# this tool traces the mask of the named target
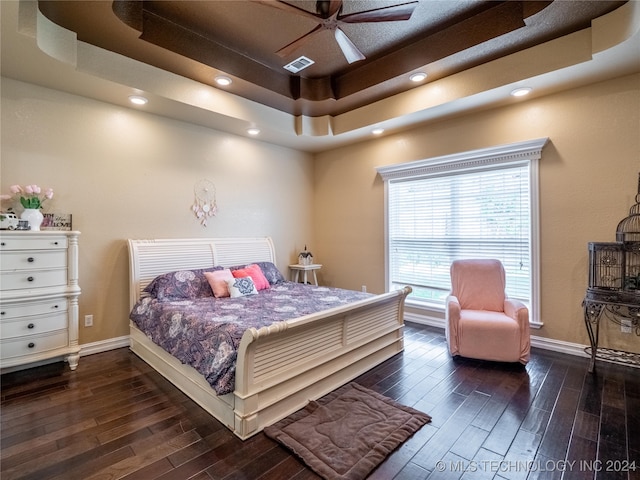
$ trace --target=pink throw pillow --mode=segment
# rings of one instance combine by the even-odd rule
[[[228,279],[233,281],[234,277],[229,269],[220,270],[209,272],[203,272],[216,298],[227,297],[231,296],[227,284]]]
[[[251,264],[244,268],[231,271],[234,278],[246,277],[248,276],[252,278],[257,290],[269,289],[270,285],[259,266],[255,264]]]

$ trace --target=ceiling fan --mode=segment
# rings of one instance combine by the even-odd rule
[[[342,52],[349,63],[353,63],[366,58],[347,36],[340,27],[340,24],[382,22],[408,20],[411,16],[419,1],[412,1],[396,5],[378,8],[349,14],[341,15],[343,0],[320,0],[316,2],[316,14],[279,0],[257,0],[255,2],[285,11],[301,15],[317,22],[317,26],[311,31],[275,52],[283,58],[301,47],[318,33],[327,30],[333,31],[336,40]]]

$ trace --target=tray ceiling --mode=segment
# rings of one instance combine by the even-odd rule
[[[410,73],[424,71],[434,81],[589,27],[592,20],[620,7],[625,1],[466,1],[346,0],[339,2],[252,0],[218,1],[137,1],[119,0],[114,2],[92,1],[38,2],[39,10],[53,22],[76,33],[79,40],[207,85],[215,86],[214,77],[227,75],[234,81],[227,91],[293,115],[317,116],[342,114],[415,87],[408,79]],[[335,25],[326,24],[332,18],[359,18],[354,14],[382,8],[391,13],[401,3],[413,11],[407,20],[368,21],[363,23],[339,23],[339,28],[365,58],[349,63],[335,35]],[[295,75],[283,67],[301,56],[311,59],[314,63]],[[297,48],[278,53],[284,47],[313,31],[318,29]],[[317,8],[326,8],[325,18],[320,18]]]

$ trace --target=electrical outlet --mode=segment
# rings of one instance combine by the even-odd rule
[[[631,319],[621,319],[621,332],[624,333],[632,333],[632,323]]]
[[[85,327],[89,327],[93,326],[93,315],[85,315],[85,320],[84,325]]]
[[[367,287],[366,285],[362,285],[362,292],[367,292]]]

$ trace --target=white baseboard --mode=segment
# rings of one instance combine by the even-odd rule
[[[531,336],[531,346],[534,347],[566,354],[588,358],[590,357],[585,351],[586,345],[579,344],[552,339],[544,337]]]
[[[531,337],[531,346],[534,347],[557,352],[582,357],[590,357],[585,352],[586,345],[579,344],[532,335]],[[432,326],[438,328],[445,329],[445,323],[444,319],[429,316],[415,313],[405,312],[404,319],[409,322]]]
[[[584,345],[531,335],[531,345],[534,347],[561,353],[588,358],[589,356],[585,351],[586,345]],[[85,356],[103,352],[118,348],[129,347],[130,344],[129,335],[81,345],[81,350],[80,355]],[[414,323],[432,326],[444,330],[445,326],[443,319],[436,318],[418,314],[405,312],[405,320]]]
[[[125,347],[129,347],[130,344],[129,335],[80,345],[80,357],[85,356]],[[15,366],[3,368],[0,371],[1,374],[9,373],[30,368],[41,366],[62,361],[65,359],[65,356],[60,356],[58,357],[53,357],[43,360]]]
[[[80,356],[90,355],[107,351],[119,348],[128,347],[130,346],[130,340],[128,334],[127,336],[117,337],[105,340],[80,345],[81,349]]]
[[[531,345],[534,347],[566,354],[583,357],[588,357],[584,350],[586,346],[582,345],[543,337],[531,336]],[[111,350],[130,346],[130,340],[128,335],[80,345],[81,349],[80,356],[86,356]],[[408,322],[432,326],[444,330],[445,324],[443,319],[409,312],[405,312],[404,319]],[[53,358],[48,360],[11,368],[3,369],[1,373],[7,373],[12,371],[41,365],[61,360],[58,358]]]
[[[433,317],[425,314],[420,314],[408,312],[405,311],[404,316],[405,321],[440,328],[443,330],[445,329],[445,320],[440,318]]]

